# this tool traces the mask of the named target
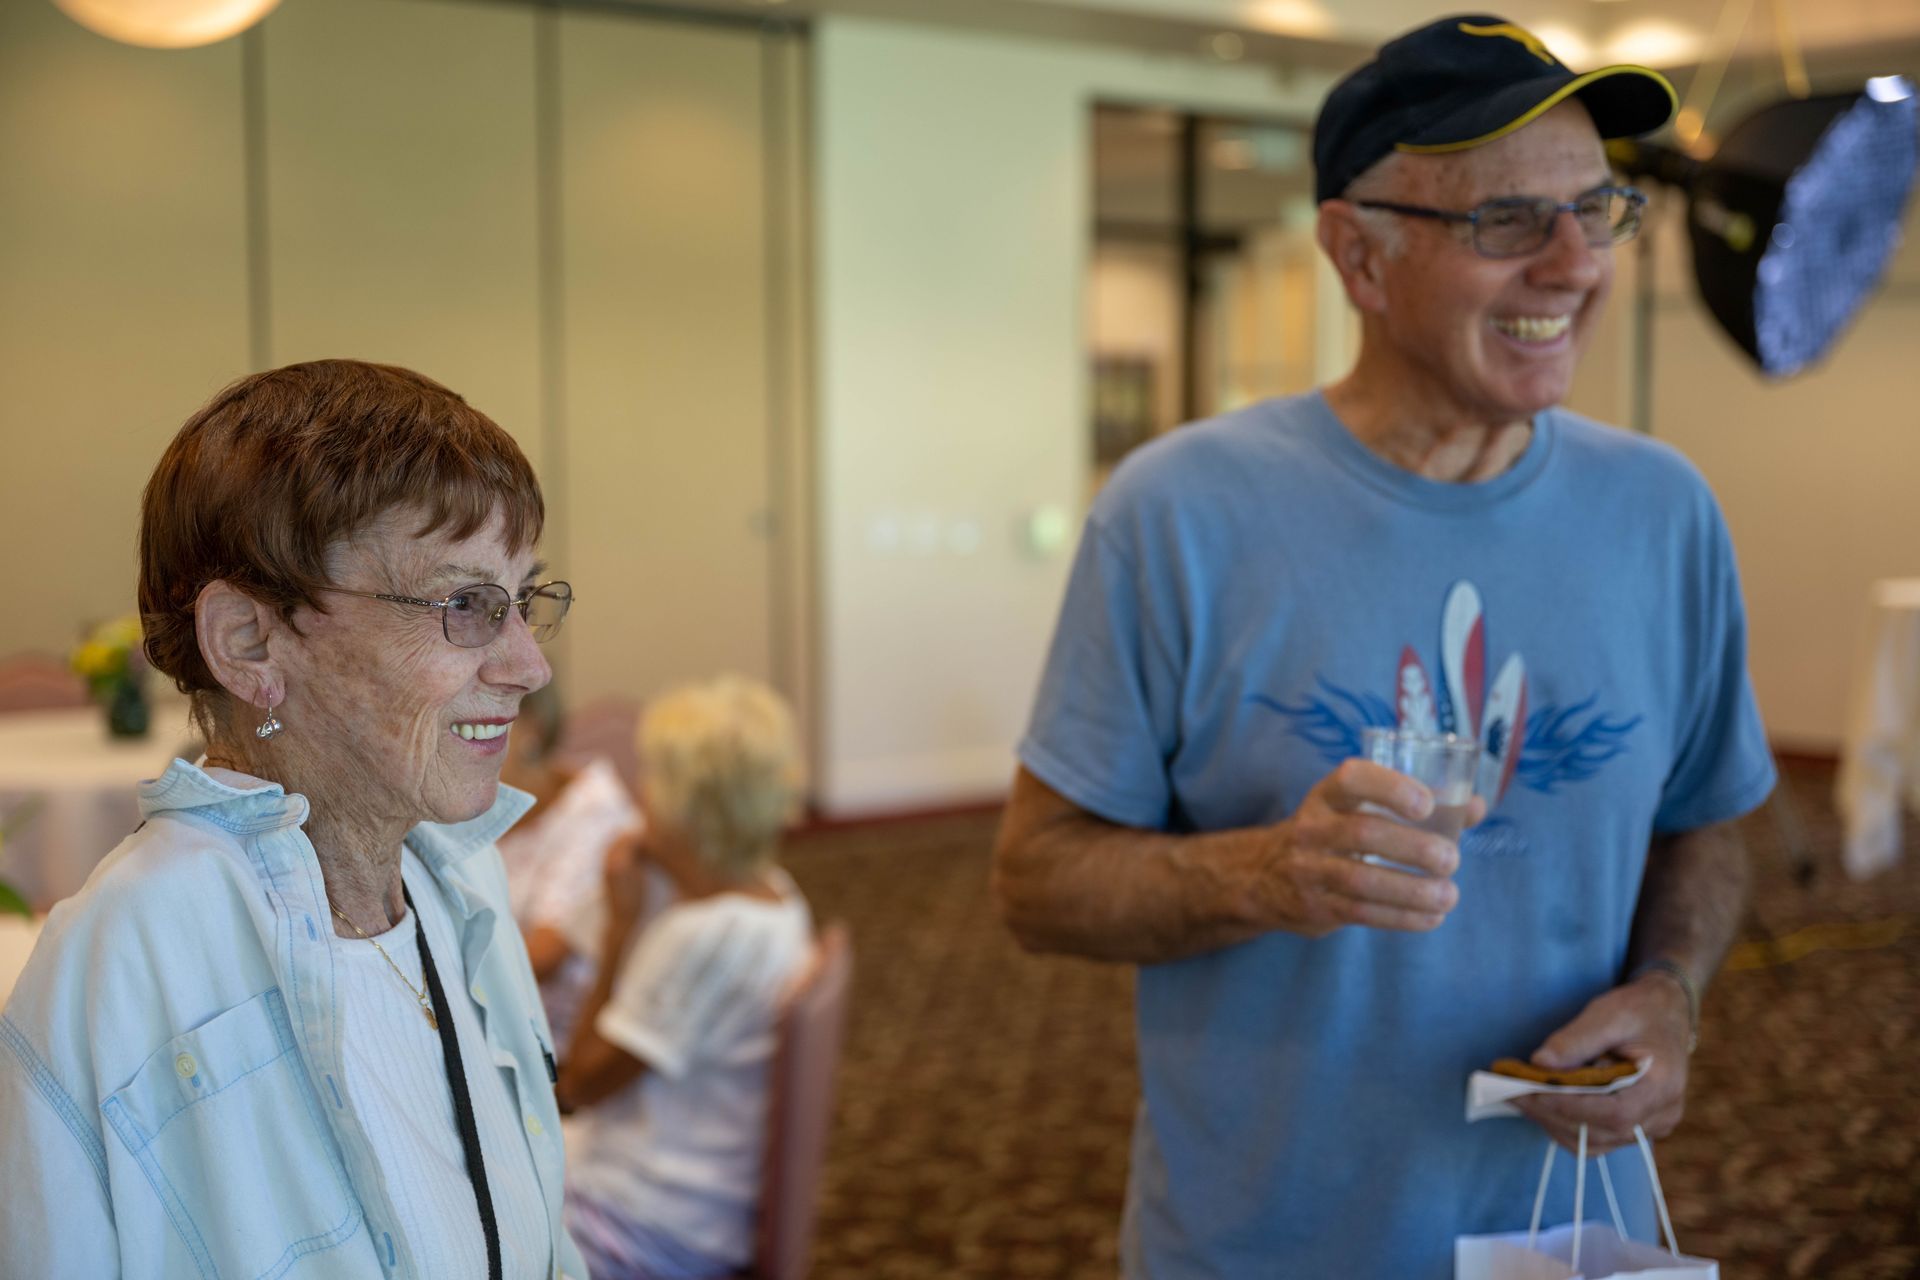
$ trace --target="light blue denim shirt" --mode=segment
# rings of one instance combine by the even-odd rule
[[[302,828],[309,804],[273,783],[177,761],[139,793],[145,823],[98,867],[81,893],[56,906],[0,1020],[0,1277],[144,1278],[415,1277],[422,1271],[402,1231],[361,1120],[347,1100],[326,898],[318,859]],[[427,868],[459,933],[466,988],[481,1011],[488,1046],[522,1112],[552,1231],[556,1275],[585,1280],[586,1268],[562,1224],[563,1150],[548,1063],[550,1036],[521,938],[508,912],[505,875],[493,841],[528,809],[530,798],[505,786],[489,812],[462,825],[416,825],[405,840]]]

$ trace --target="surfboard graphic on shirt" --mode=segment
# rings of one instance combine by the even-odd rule
[[[1479,715],[1485,683],[1485,638],[1481,599],[1473,583],[1463,579],[1454,583],[1447,593],[1442,612],[1441,651],[1444,686],[1439,721],[1440,730],[1467,738],[1479,737]]]
[[[1266,692],[1247,692],[1245,700],[1285,718],[1293,735],[1309,744],[1331,766],[1361,753],[1362,731],[1368,727],[1398,727],[1420,733],[1451,732],[1474,738],[1486,755],[1475,788],[1494,807],[1515,783],[1546,796],[1590,780],[1629,750],[1628,741],[1644,718],[1603,705],[1599,690],[1574,700],[1540,699],[1536,678],[1519,654],[1507,654],[1488,693],[1485,680],[1490,650],[1480,594],[1475,585],[1462,579],[1448,588],[1440,603],[1440,651],[1424,659],[1417,644],[1403,644],[1396,664],[1389,698],[1332,680],[1322,671],[1289,699]]]
[[[1399,728],[1425,734],[1439,733],[1433,686],[1414,648],[1409,644],[1403,648],[1396,678],[1396,699]]]
[[[1487,801],[1490,809],[1498,804],[1510,784],[1524,747],[1527,697],[1524,660],[1518,653],[1509,656],[1496,679],[1485,706],[1480,737],[1481,757],[1476,791]]]

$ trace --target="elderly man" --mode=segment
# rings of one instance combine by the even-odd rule
[[[1509,1229],[1527,1221],[1545,1133],[1570,1145],[1584,1122],[1594,1152],[1670,1131],[1680,1117],[1700,995],[1736,929],[1748,873],[1728,823],[1764,800],[1775,778],[1745,669],[1744,616],[1726,528],[1702,479],[1671,449],[1557,409],[1609,291],[1612,248],[1637,230],[1642,197],[1612,184],[1601,140],[1655,129],[1673,110],[1672,90],[1655,72],[1625,66],[1576,76],[1525,30],[1490,15],[1444,19],[1394,40],[1332,92],[1315,126],[1320,239],[1362,320],[1361,356],[1342,382],[1183,429],[1130,457],[1094,506],[1079,551],[994,863],[1002,915],[1026,947],[1139,964],[1137,1019],[1142,1087],[1121,1253],[1127,1277],[1448,1277],[1455,1235]],[[1362,727],[1392,725],[1475,738],[1483,749],[1473,827],[1459,844],[1417,829],[1434,796],[1404,776],[1354,757]],[[1567,1068],[1606,1055],[1652,1062],[1640,1081],[1610,1096],[1529,1101],[1524,1120],[1463,1121],[1466,1077],[1501,1055]],[[1619,1159],[1612,1172],[1633,1229],[1651,1227],[1645,1170]],[[1559,1178],[1547,1220],[1571,1218],[1571,1176]]]

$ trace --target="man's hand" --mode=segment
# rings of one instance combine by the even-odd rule
[[[1651,1067],[1638,1083],[1616,1093],[1603,1095],[1528,1095],[1515,1099],[1512,1105],[1544,1128],[1555,1141],[1572,1152],[1578,1149],[1578,1130],[1583,1123],[1588,1126],[1587,1153],[1600,1154],[1634,1142],[1634,1125],[1641,1125],[1650,1139],[1664,1138],[1674,1130],[1683,1114],[1691,1030],[1687,996],[1678,983],[1656,971],[1596,997],[1573,1021],[1552,1034],[1531,1058],[1536,1066],[1565,1069],[1580,1066],[1606,1054],[1637,1061],[1652,1057]]]
[[[1424,932],[1438,927],[1459,898],[1451,877],[1460,862],[1457,842],[1407,824],[1426,820],[1435,805],[1430,789],[1400,773],[1370,761],[1351,758],[1315,785],[1292,817],[1268,830],[1268,854],[1249,888],[1262,924],[1316,938],[1348,925]],[[1484,802],[1476,799],[1467,819],[1470,824],[1485,816]],[[1373,858],[1400,865],[1379,865]]]

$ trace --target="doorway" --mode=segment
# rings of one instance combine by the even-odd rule
[[[1128,105],[1102,104],[1093,108],[1093,247],[1089,271],[1088,328],[1093,380],[1091,438],[1097,483],[1130,449],[1175,426],[1266,398],[1309,390],[1344,358],[1345,304],[1315,245],[1310,131],[1301,125]]]

